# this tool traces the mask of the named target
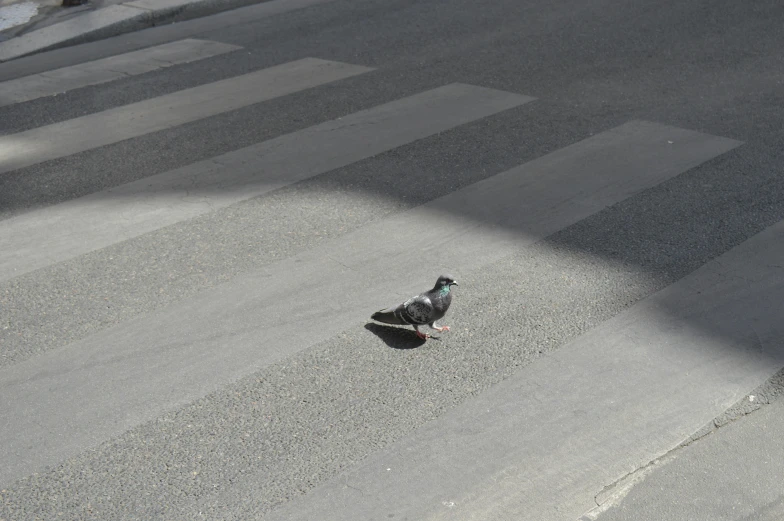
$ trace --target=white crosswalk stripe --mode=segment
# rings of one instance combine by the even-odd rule
[[[88,86],[102,84],[130,76],[142,74],[239,50],[238,46],[205,40],[185,39],[119,55],[28,76],[0,83],[0,107],[33,100],[43,97],[51,96]]]
[[[63,157],[169,128],[334,81],[369,72],[370,68],[316,59],[307,58],[238,77],[227,79],[93,114],[0,138],[0,174],[46,161]]]
[[[24,508],[12,493],[22,478],[38,472],[53,487],[61,487],[54,469],[68,473],[110,449],[106,442],[233,385],[240,379],[285,362],[362,325],[373,310],[414,293],[439,270],[476,274],[555,233],[741,147],[741,141],[648,121],[632,120],[409,209],[402,210],[282,259],[253,269],[151,313],[140,312],[115,326],[93,331],[73,343],[0,367],[0,487],[12,491],[0,508]],[[784,364],[771,345],[784,331],[770,326],[781,313],[781,285],[771,284],[781,253],[781,223],[534,363],[433,421],[273,512],[270,519],[364,519],[382,512],[413,519],[495,519],[515,513],[554,511],[574,519],[591,508],[597,489],[672,448]],[[538,110],[532,96],[461,83],[449,83],[201,161],[0,221],[0,283],[11,285],[23,275],[36,282],[37,271],[179,224],[184,241],[192,240],[189,219],[214,217],[218,211],[479,120],[522,109]],[[360,83],[373,68],[312,58],[307,58],[0,138],[0,175],[291,94],[353,77]],[[0,85],[0,105],[31,101],[61,89],[78,89],[234,51],[239,47],[207,41],[186,40]],[[213,492],[238,497],[264,496],[265,490],[250,478]],[[264,460],[239,450],[250,477],[263,470]],[[3,318],[0,307],[0,340],[22,334]],[[753,331],[755,336],[734,339],[729,324]],[[94,477],[88,472],[72,471],[84,480],[122,480],[122,476]],[[129,450],[142,450],[145,439],[123,440]],[[575,412],[592,409],[597,421]],[[176,497],[170,507],[188,509]],[[716,283],[717,272],[732,275]],[[529,443],[549,450],[528,451]],[[42,513],[57,510],[41,503]]]
[[[466,85],[453,84],[396,101],[201,162],[11,219],[0,228],[0,281],[58,262],[248,199],[459,125],[531,101],[529,97]]]
[[[26,396],[48,411],[46,423],[10,406],[1,413],[11,419],[0,433],[20,459],[7,461],[6,472],[30,472],[24,463],[33,458],[43,462],[68,456],[68,448],[84,437],[83,425],[109,436],[129,427],[112,417],[112,409],[150,418],[181,402],[196,399],[219,382],[230,381],[325,339],[363,319],[386,284],[386,280],[424,280],[432,271],[432,265],[411,266],[408,260],[421,255],[433,256],[443,268],[459,265],[466,272],[477,269],[641,190],[655,185],[740,144],[736,141],[635,121],[578,143],[402,214],[364,228],[307,253],[244,276],[215,290],[142,320],[137,320],[28,362],[23,369],[13,367],[0,371],[0,380],[9,383],[3,390],[11,405]],[[78,415],[81,419],[70,433],[61,427],[58,445],[50,444],[51,457],[38,447],[34,455],[23,449],[32,437],[46,438],[53,428]],[[299,286],[317,290],[304,307],[297,297]],[[127,375],[120,391],[107,402],[108,390],[118,383],[118,374]],[[245,332],[226,346],[224,336],[237,329]],[[35,389],[61,388],[56,396]],[[160,389],[159,398],[150,398],[151,389]],[[21,425],[25,436],[13,441]],[[45,385],[37,375],[51,374]],[[146,370],[150,365],[161,368],[161,372]],[[453,215],[458,208],[465,218]],[[553,183],[563,188],[552,192]],[[385,237],[381,244],[373,237]]]
[[[403,519],[454,520],[526,518],[529,512],[558,512],[560,519],[576,519],[596,506],[595,495],[633,470],[663,456],[777,372],[784,362],[779,339],[784,338],[782,285],[776,264],[784,253],[784,222],[781,222],[540,360],[490,390],[369,459],[361,465],[268,517],[275,520],[342,519],[366,519],[381,511]],[[693,322],[695,310],[700,310],[698,327]],[[717,274],[731,275],[717,284]],[[444,508],[444,503],[458,506],[454,509]]]

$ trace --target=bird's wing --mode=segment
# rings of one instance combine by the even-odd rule
[[[434,312],[434,307],[430,299],[424,295],[419,295],[404,302],[402,306],[402,318],[413,325],[422,325],[427,324],[430,322]]]

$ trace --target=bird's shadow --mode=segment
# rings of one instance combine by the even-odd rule
[[[391,348],[404,350],[418,348],[425,344],[426,340],[418,338],[412,330],[399,327],[388,326],[370,322],[365,325],[365,328],[377,336]],[[430,340],[438,340],[438,337],[430,337]]]

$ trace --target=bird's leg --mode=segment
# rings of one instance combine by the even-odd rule
[[[425,339],[425,340],[430,337],[430,335],[423,333],[419,331],[419,326],[417,325],[415,325],[416,335],[421,339]]]
[[[431,328],[439,332],[447,331],[451,330],[449,326],[438,326],[434,321],[433,323],[429,324]]]

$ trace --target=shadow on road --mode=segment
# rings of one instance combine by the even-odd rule
[[[376,323],[366,323],[365,328],[377,336],[391,348],[404,350],[418,348],[425,344],[425,340],[418,338],[411,328],[395,327],[376,324]],[[436,338],[431,338],[431,340],[439,340]]]

